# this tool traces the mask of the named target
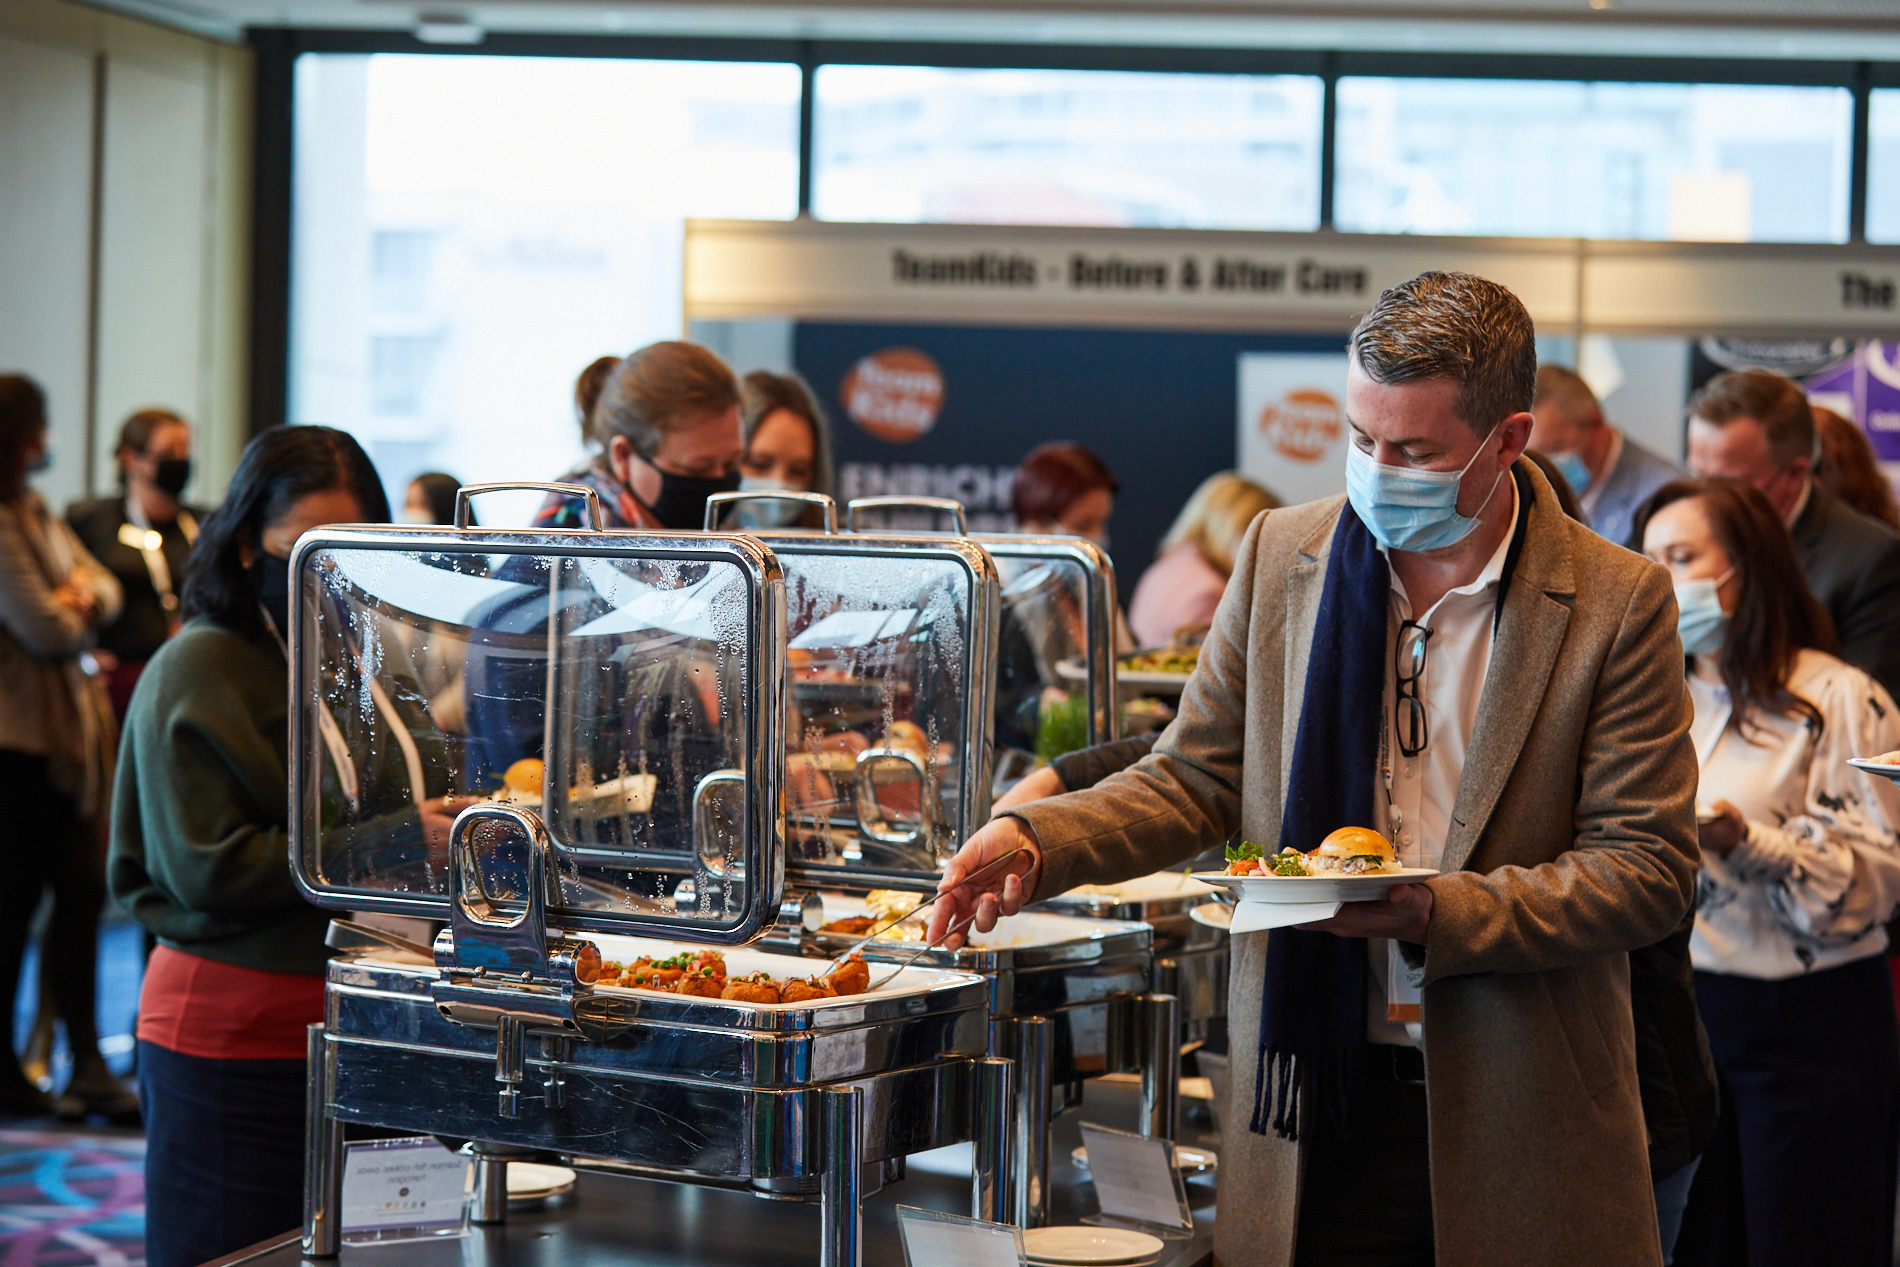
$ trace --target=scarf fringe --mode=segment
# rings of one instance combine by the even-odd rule
[[[1301,1138],[1299,1126],[1308,1075],[1312,1078],[1317,1099],[1313,1124],[1329,1132],[1334,1139],[1349,1139],[1349,1108],[1353,1099],[1358,1063],[1353,1052],[1337,1052],[1319,1056],[1305,1056],[1261,1045],[1257,1062],[1255,1096],[1248,1129],[1256,1135],[1274,1134],[1293,1143]]]

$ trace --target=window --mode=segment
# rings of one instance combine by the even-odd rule
[[[1872,91],[1869,130],[1866,233],[1869,241],[1887,243],[1900,242],[1900,90],[1886,89]]]
[[[783,64],[470,56],[304,54],[296,64],[291,420],[340,426],[359,436],[398,502],[410,477],[437,468],[464,480],[554,479],[584,452],[571,402],[574,378],[594,358],[679,335],[683,220],[688,217],[791,218],[797,210],[799,70]]]
[[[1338,87],[1336,225],[1348,231],[1696,240],[1839,242],[1847,238],[1853,101],[1845,88],[1376,78],[1345,77]]]
[[[820,218],[840,220],[1138,226],[1311,230],[1318,225],[1322,86],[1317,77],[1032,70],[975,70],[829,65],[818,68],[814,107],[813,210]]]

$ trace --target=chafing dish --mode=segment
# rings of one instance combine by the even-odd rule
[[[1154,930],[1153,991],[1178,998],[1183,1046],[1206,1041],[1211,1036],[1216,1022],[1225,1017],[1229,971],[1229,935],[1224,929],[1193,919],[1189,913],[1197,907],[1218,900],[1219,890],[1178,872],[1163,871],[1121,883],[1077,888],[1036,904],[1035,909],[1092,918],[1143,922]]]
[[[323,1025],[312,1027],[305,1253],[322,1258],[338,1252],[342,1123],[355,1122],[466,1139],[478,1165],[474,1218],[505,1217],[507,1159],[553,1155],[574,1164],[820,1203],[826,1267],[858,1263],[862,1195],[900,1176],[906,1154],[971,1139],[978,1146],[972,1205],[981,1218],[1008,1217],[1011,1064],[989,1057],[988,981],[978,975],[922,964],[872,993],[763,1006],[601,985],[601,961],[690,944],[728,947],[734,971],[812,966],[743,949],[781,917],[786,888],[782,799],[786,785],[786,585],[773,551],[753,538],[600,531],[597,508],[591,532],[331,527],[305,536],[293,554],[291,864],[301,890],[318,906],[446,921],[426,957],[338,920]],[[419,649],[458,667],[452,685],[431,696],[411,668]]]

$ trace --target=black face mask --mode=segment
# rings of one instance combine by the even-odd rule
[[[738,490],[740,477],[736,471],[714,477],[682,476],[660,470],[661,489],[649,508],[664,527],[675,530],[703,530],[707,499],[713,494]]]
[[[157,460],[152,482],[160,490],[175,499],[180,495],[189,481],[192,471],[190,458],[166,458]]]
[[[247,570],[260,604],[275,624],[278,634],[287,641],[290,635],[289,602],[290,593],[289,560],[266,551],[258,551]]]

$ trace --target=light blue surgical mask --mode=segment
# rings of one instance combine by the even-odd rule
[[[1377,541],[1388,549],[1419,552],[1454,546],[1471,532],[1502,479],[1502,471],[1476,515],[1468,517],[1457,514],[1456,505],[1462,479],[1485,448],[1484,442],[1459,471],[1431,471],[1381,464],[1354,442],[1347,445],[1347,486],[1349,502]]]
[[[1547,454],[1552,463],[1570,486],[1573,492],[1580,495],[1588,488],[1595,478],[1588,466],[1576,451],[1565,451]]]
[[[779,528],[794,524],[805,510],[805,505],[795,501],[773,498],[762,498],[741,503],[734,513],[734,525],[739,528]],[[807,491],[785,481],[770,477],[743,476],[739,483],[739,492]]]
[[[1694,656],[1713,655],[1720,651],[1727,639],[1731,616],[1722,610],[1718,590],[1736,572],[1733,566],[1720,578],[1677,581],[1674,588],[1678,609],[1678,630],[1684,654]]]
[[[27,474],[32,475],[44,473],[52,467],[54,459],[54,449],[50,442],[43,446],[40,452],[33,458],[28,461],[25,468]]]

